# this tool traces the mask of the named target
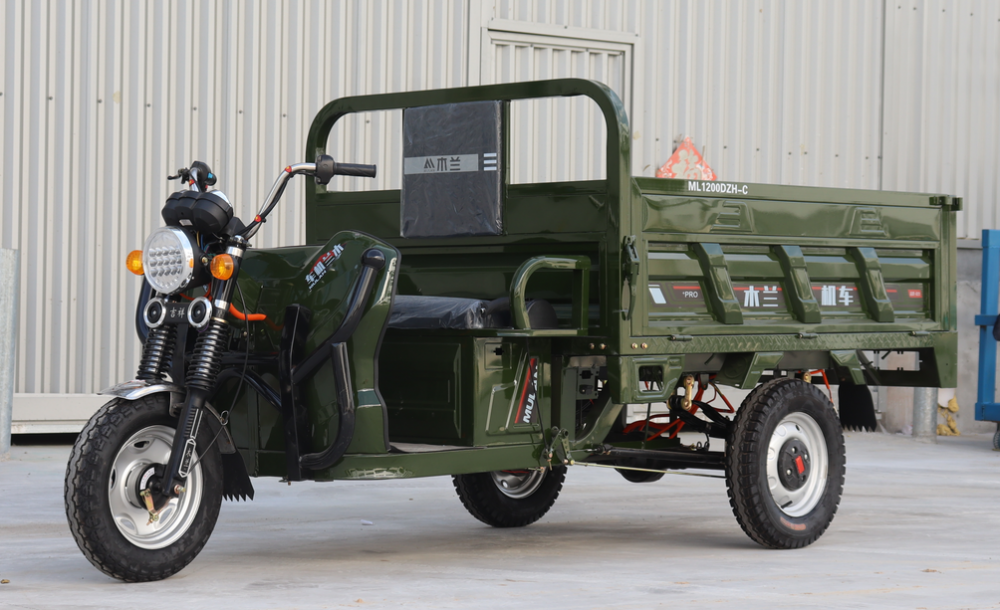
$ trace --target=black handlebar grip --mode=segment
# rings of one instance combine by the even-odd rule
[[[318,184],[328,184],[334,175],[340,175],[366,177],[374,178],[376,175],[376,166],[372,165],[341,163],[336,162],[332,156],[323,154],[316,158],[316,162],[315,179]]]
[[[334,173],[338,175],[353,176],[375,178],[376,176],[377,169],[375,165],[354,164],[346,163],[336,163]]]

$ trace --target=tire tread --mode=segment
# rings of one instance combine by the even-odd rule
[[[104,548],[97,544],[98,540],[94,533],[100,529],[99,516],[95,514],[94,501],[97,494],[106,493],[100,454],[107,444],[113,443],[118,430],[145,411],[161,409],[156,394],[131,401],[116,398],[102,406],[88,422],[80,433],[70,453],[64,485],[65,506],[70,531],[83,554],[94,566],[107,575],[126,582],[142,582],[160,580],[176,574],[195,558],[207,542],[208,535],[203,536],[192,549],[180,550],[168,547],[155,552],[175,555],[164,559],[162,569],[150,569],[137,565],[126,566],[112,560]],[[221,485],[219,486],[219,502],[208,507],[207,524],[209,535],[218,516],[221,502]],[[202,461],[207,463],[207,456]]]
[[[801,548],[814,542],[825,532],[836,512],[838,503],[834,505],[830,519],[821,527],[817,528],[806,537],[792,538],[782,534],[766,517],[764,502],[769,492],[761,488],[757,467],[754,461],[768,440],[764,438],[763,430],[767,414],[765,407],[792,393],[796,383],[803,384],[800,380],[789,378],[781,378],[771,380],[757,387],[744,401],[737,413],[725,456],[725,467],[728,495],[732,509],[740,526],[749,537],[763,546],[778,549]],[[842,470],[839,479],[831,482],[836,488],[836,498],[840,498],[844,482],[844,475]],[[808,385],[809,390],[826,402],[826,397],[812,385]],[[845,460],[844,445],[840,444],[841,460]]]
[[[566,468],[548,469],[541,487],[532,495],[521,500],[506,499],[505,498],[498,502],[499,493],[489,473],[468,474],[468,475],[453,475],[453,484],[462,503],[471,515],[485,524],[499,528],[522,527],[533,523],[545,515],[558,497],[565,479]],[[504,499],[519,503],[524,508],[514,513],[509,510],[509,506],[504,506]]]

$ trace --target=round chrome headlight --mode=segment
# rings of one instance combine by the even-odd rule
[[[179,292],[187,287],[193,278],[195,264],[194,249],[188,236],[183,230],[173,227],[162,227],[150,234],[145,243],[142,256],[145,277],[155,291],[161,294],[169,295]]]

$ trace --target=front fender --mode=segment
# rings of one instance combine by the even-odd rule
[[[135,400],[151,394],[162,392],[168,392],[172,394],[179,394],[183,397],[186,391],[183,387],[175,384],[158,381],[154,382],[152,381],[137,379],[121,383],[98,392],[99,395],[107,395],[122,398],[128,400]]]
[[[184,398],[186,391],[184,387],[172,383],[143,380],[130,380],[116,385],[101,391],[99,395],[112,396],[126,400],[133,401],[146,396],[162,392],[171,394],[169,401],[171,415],[176,415],[175,404],[179,405]],[[234,441],[229,430],[223,423],[222,417],[209,403],[205,403],[204,408],[210,412],[211,416],[208,421],[221,453],[226,454],[232,454],[236,452]]]

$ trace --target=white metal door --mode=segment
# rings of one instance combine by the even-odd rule
[[[578,28],[563,28],[559,36],[551,35],[552,29],[529,23],[494,19],[484,29],[482,38],[481,83],[490,84],[574,77],[594,80],[607,84],[622,100],[631,117],[635,101],[642,98],[633,91],[633,74],[635,61],[634,44],[638,39],[635,34]],[[555,181],[601,179],[605,177],[605,156],[606,128],[602,114],[596,104],[587,98],[553,99],[513,102],[511,106],[511,157],[508,178],[510,183],[549,182]]]

